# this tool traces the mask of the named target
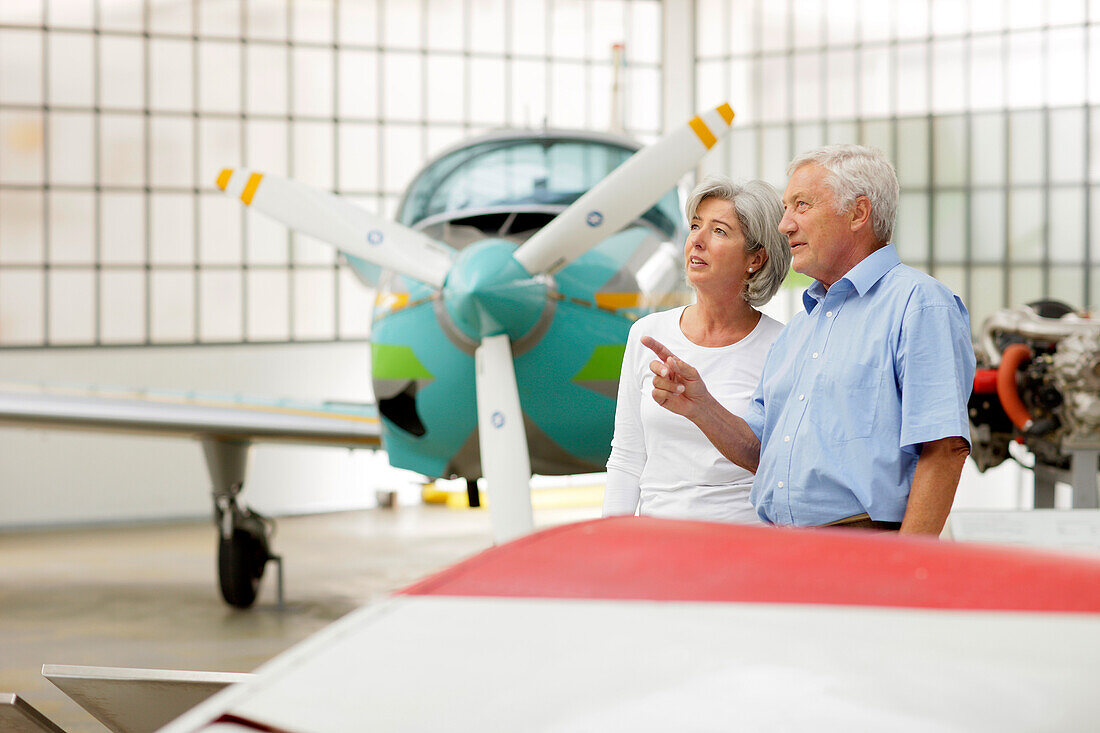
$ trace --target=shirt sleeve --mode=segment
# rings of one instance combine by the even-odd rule
[[[761,440],[765,422],[763,387],[763,377],[758,382],[753,394],[744,413],[743,418],[758,440]]]
[[[910,309],[904,317],[899,342],[896,374],[901,393],[901,423],[900,448],[911,448],[923,443],[954,436],[962,437],[969,443],[969,422],[967,405],[973,386],[975,356],[970,337],[969,318],[965,307],[956,296],[950,295],[955,301],[922,304]]]
[[[602,516],[606,517],[635,514],[640,496],[640,487],[638,477],[617,469],[609,468],[607,472],[605,492],[603,501]]]
[[[637,376],[637,363],[641,346],[640,320],[629,330],[618,386],[614,431],[607,466],[609,473],[616,471],[632,476],[637,486],[647,458],[640,410],[641,389]]]

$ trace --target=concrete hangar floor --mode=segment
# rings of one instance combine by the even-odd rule
[[[273,549],[284,557],[285,608],[278,609],[274,566],[269,564],[256,605],[246,612],[226,607],[217,590],[215,532],[209,521],[106,528],[0,533],[0,691],[17,693],[69,733],[102,733],[107,729],[40,675],[44,664],[247,672],[355,608],[492,545],[488,510],[453,509],[444,505],[419,505],[345,513],[279,518]],[[598,517],[598,504],[580,507],[536,508],[535,523],[540,527]]]

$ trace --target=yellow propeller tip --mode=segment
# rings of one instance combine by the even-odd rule
[[[716,108],[716,109],[725,121],[727,125],[731,124],[735,116],[734,112],[728,103],[724,103]]]
[[[233,172],[233,169],[226,168],[221,171],[217,179],[216,183],[219,189],[223,191],[226,190],[228,184]]]

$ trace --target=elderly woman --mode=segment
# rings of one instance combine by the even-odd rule
[[[768,351],[783,325],[755,309],[771,300],[788,271],[792,257],[785,237],[777,230],[784,211],[774,188],[759,180],[740,185],[724,177],[708,177],[693,190],[685,209],[691,228],[684,247],[685,276],[697,295],[695,304],[647,315],[630,329],[621,372],[612,449],[607,465],[607,483],[603,507],[603,516],[639,513],[650,516],[746,523],[761,523],[748,498],[754,475],[723,457],[692,422],[657,405],[650,397],[653,375],[649,368],[653,356],[640,342],[643,336],[652,336],[696,367],[717,399],[735,415],[745,410],[756,386]]]

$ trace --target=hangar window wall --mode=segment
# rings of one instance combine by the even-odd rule
[[[247,210],[213,188],[220,168],[241,166],[291,177],[333,191],[387,216],[394,213],[403,188],[426,159],[466,137],[501,126],[610,128],[616,122],[639,140],[652,140],[660,131],[661,4],[654,0],[22,0],[0,3],[0,347],[24,346],[332,340],[366,336],[370,294],[339,264],[333,252]],[[615,43],[624,43],[621,108],[611,109]]]
[[[782,187],[786,164],[795,153],[825,143],[858,142],[882,148],[897,166],[902,192],[895,240],[903,260],[942,279],[966,300],[975,326],[993,310],[1049,296],[1079,307],[1100,306],[1100,125],[1100,3],[1073,0],[1045,3],[1027,0],[698,0],[696,63],[699,107],[727,97],[733,101],[740,123],[722,151],[706,164],[738,176],[765,178]]]

